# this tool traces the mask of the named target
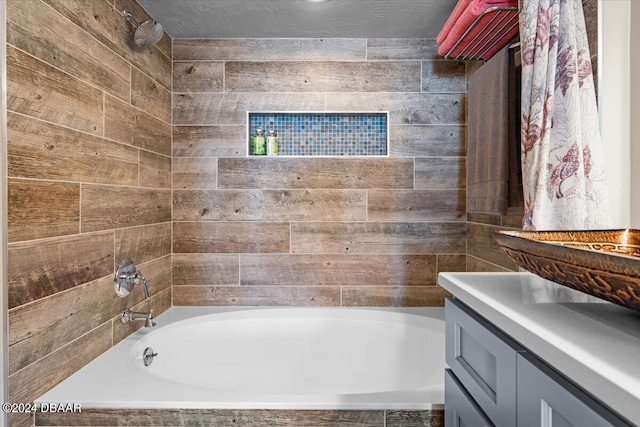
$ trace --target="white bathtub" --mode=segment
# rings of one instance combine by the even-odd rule
[[[85,408],[189,408],[340,409],[442,409],[444,400],[444,312],[442,308],[398,309],[320,308],[251,308],[173,307],[157,318],[158,327],[141,329],[36,400],[41,403],[79,403]],[[142,353],[149,346],[158,354],[150,366],[144,366]]]

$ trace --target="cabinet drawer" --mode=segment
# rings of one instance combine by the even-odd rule
[[[518,393],[517,414],[517,427],[592,427],[631,426],[594,399],[579,389],[573,384],[531,355],[526,353],[520,353],[517,358]]]
[[[494,427],[494,425],[488,420],[486,416],[464,389],[450,369],[445,369],[445,426],[450,427]]]
[[[449,298],[445,301],[446,333],[446,360],[455,375],[477,404],[498,427],[512,427],[516,425],[516,353],[521,350],[517,344],[496,328],[457,300]]]

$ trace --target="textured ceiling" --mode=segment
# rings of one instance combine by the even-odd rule
[[[321,1],[299,0],[138,0],[151,16],[162,24],[168,34],[175,38],[327,38],[435,38],[458,0],[329,0]]]

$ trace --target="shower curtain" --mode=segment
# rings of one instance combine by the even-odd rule
[[[602,146],[590,57],[581,0],[521,0],[520,29],[522,60],[522,166],[525,209],[523,228],[529,230],[601,229],[609,227],[609,208]]]

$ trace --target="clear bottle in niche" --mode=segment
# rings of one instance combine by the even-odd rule
[[[253,137],[253,150],[252,155],[266,155],[266,140],[262,126],[257,126],[256,133]]]
[[[278,155],[279,148],[278,145],[278,139],[277,134],[275,130],[270,130],[268,135],[267,138],[267,155]]]

